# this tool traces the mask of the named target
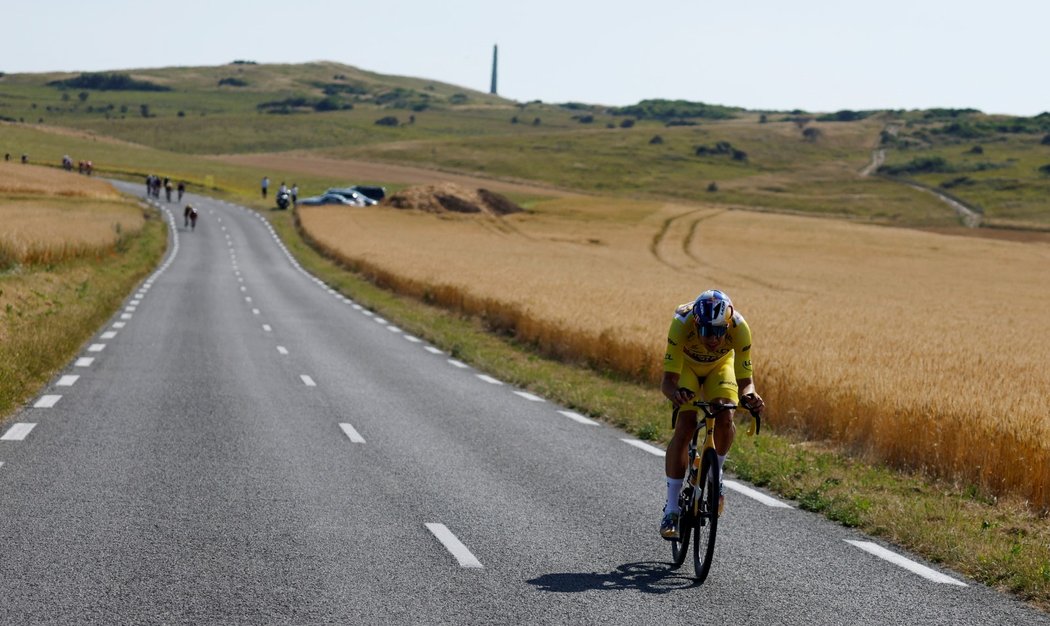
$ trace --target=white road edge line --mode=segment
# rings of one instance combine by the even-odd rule
[[[53,408],[62,397],[61,395],[44,395],[34,404],[34,408]]]
[[[79,378],[79,375],[64,375],[56,382],[56,386],[73,386]]]
[[[918,563],[874,543],[865,541],[844,540],[848,543],[858,548],[910,571],[934,582],[962,586],[968,586],[967,584]]]
[[[543,398],[527,392],[523,391],[514,391],[513,393],[529,401],[536,402],[544,402]]]
[[[364,438],[355,430],[351,424],[347,423],[339,423],[340,427],[346,435],[350,440],[351,442],[358,443],[365,443]]]
[[[792,509],[793,507],[786,503],[732,480],[724,479],[723,483],[725,487],[751,498],[765,505],[776,508],[785,508]]]
[[[468,368],[469,366],[462,362],[455,359],[447,359],[447,362],[455,367],[462,369]]]
[[[495,385],[502,385],[503,382],[490,376],[483,374],[478,374],[477,377],[483,381]]]
[[[584,416],[572,411],[564,410],[560,410],[557,412],[568,418],[580,423],[588,425],[598,425],[598,422],[590,419]]]
[[[426,523],[425,526],[444,546],[456,559],[461,567],[470,568],[483,568],[482,564],[470,551],[445,525],[438,523]]]
[[[667,453],[663,449],[653,446],[640,440],[624,438],[621,441],[650,453],[654,455],[663,457]]]
[[[75,367],[90,367],[94,361],[94,357],[79,357],[75,363]]]
[[[2,436],[0,436],[0,440],[11,441],[17,441],[24,440],[37,424],[34,423],[16,423]]]
[[[443,354],[443,351],[435,347],[431,346],[425,346],[424,349],[429,352],[433,354],[439,354],[437,355]]]

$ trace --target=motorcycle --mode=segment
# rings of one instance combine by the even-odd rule
[[[288,209],[291,204],[291,194],[286,191],[279,192],[276,196],[276,203],[278,208],[283,210]]]

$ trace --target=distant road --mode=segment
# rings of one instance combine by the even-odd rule
[[[888,556],[877,541],[734,483],[720,529],[715,566],[705,586],[693,587],[688,570],[669,570],[669,550],[656,531],[664,490],[661,452],[472,368],[346,299],[300,270],[257,214],[213,199],[190,195],[201,214],[195,232],[184,230],[178,210],[172,248],[164,263],[33,402],[4,425],[0,445],[0,623],[141,624],[317,623],[798,624],[1050,624],[1050,619],[1017,601],[893,549]],[[119,185],[138,195],[139,185]]]

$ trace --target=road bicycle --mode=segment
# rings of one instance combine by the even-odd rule
[[[680,513],[678,524],[679,538],[671,541],[673,568],[679,568],[687,558],[691,536],[693,539],[693,562],[697,584],[703,584],[711,568],[718,525],[721,477],[714,442],[715,414],[723,410],[738,408],[733,404],[712,404],[702,401],[694,401],[690,405],[701,410],[703,415],[693,433],[689,448],[687,476],[679,497]],[[761,426],[761,419],[758,413],[750,411],[754,421],[747,434],[757,434]],[[706,432],[699,450],[697,445],[701,429]],[[672,425],[677,418],[680,409],[676,408],[672,417]]]

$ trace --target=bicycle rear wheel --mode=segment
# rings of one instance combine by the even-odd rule
[[[720,477],[716,451],[709,448],[704,451],[701,466],[701,492],[696,497],[701,498],[698,515],[693,522],[696,527],[693,555],[695,575],[698,584],[702,584],[706,579],[711,567],[717,531]]]

